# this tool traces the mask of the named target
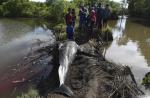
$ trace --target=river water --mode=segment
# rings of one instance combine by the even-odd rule
[[[0,19],[0,76],[1,74],[0,81],[0,98],[16,98],[16,96],[20,95],[24,92],[28,92],[28,89],[32,87],[32,83],[29,83],[28,80],[34,77],[39,72],[43,70],[45,66],[42,66],[45,64],[33,64],[37,66],[25,66],[19,63],[22,62],[26,58],[29,53],[30,55],[34,48],[35,49],[41,47],[44,45],[49,44],[51,44],[55,42],[55,37],[51,31],[52,30],[47,29],[42,20],[30,19]]]
[[[0,98],[14,98],[24,92],[28,92],[29,88],[32,87],[32,83],[24,84],[22,82],[28,78],[28,79],[34,77],[34,74],[31,74],[35,71],[35,75],[38,71],[42,71],[39,69],[44,69],[44,67],[39,65],[37,66],[33,66],[29,69],[31,70],[22,69],[25,67],[18,64],[32,49],[32,48],[41,47],[40,43],[44,42],[45,43],[51,44],[55,42],[55,38],[52,32],[46,26],[47,22],[46,24],[45,22],[40,20],[26,19],[0,19],[0,75],[1,73],[0,82]],[[110,21],[109,26],[113,28],[113,36],[114,40],[106,49],[105,57],[109,60],[114,62],[118,64],[126,65],[130,66],[140,87],[144,90],[144,89],[145,88],[140,85],[145,74],[150,71],[150,25],[148,21],[135,20],[124,18],[125,19],[120,19],[117,21]],[[145,91],[147,95],[149,97],[148,92],[150,92],[145,90]],[[15,85],[19,83],[20,83],[19,85]],[[20,70],[21,71],[16,71],[16,70]],[[148,97],[144,97],[145,98],[150,98]],[[22,68],[21,70],[19,69]]]
[[[146,90],[145,89],[141,84],[142,82],[142,80],[147,72],[150,72],[150,21],[137,19],[127,19],[127,17],[124,17],[122,20],[121,18],[117,21],[112,21],[108,24],[113,28],[113,42],[105,49],[106,51],[104,55],[105,55],[106,59],[107,59],[118,64],[126,65],[130,66],[132,70],[136,80],[141,88],[145,91],[146,94],[147,95],[142,98],[150,98],[150,91]],[[141,96],[139,97],[141,98]]]

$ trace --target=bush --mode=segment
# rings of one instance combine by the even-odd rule
[[[27,0],[8,0],[10,1],[6,2],[3,3],[4,13],[5,16],[13,17],[17,17],[22,16],[24,11],[29,8],[29,1]]]
[[[147,73],[143,79],[142,84],[143,85],[144,85],[146,89],[150,89],[150,72],[148,73]]]
[[[13,17],[34,17],[47,18],[50,14],[49,15],[50,11],[50,7],[49,7],[44,3],[33,2],[26,0],[9,0],[8,2],[4,2],[2,6],[4,10],[3,13],[4,16]]]
[[[66,10],[67,6],[66,8],[67,4],[67,1],[62,0],[58,0],[60,1],[57,1],[51,5],[50,12],[51,10],[50,14],[51,12],[50,18],[57,22],[64,22],[64,18],[67,8]]]
[[[0,5],[0,16],[3,16],[3,7],[4,6]]]
[[[108,27],[104,29],[103,30],[101,35],[103,40],[106,41],[112,41],[113,39],[112,33],[112,29],[109,27]]]
[[[17,96],[17,98],[41,98],[37,91],[36,90],[32,90],[32,89],[27,92],[29,93],[24,93],[20,96]]]

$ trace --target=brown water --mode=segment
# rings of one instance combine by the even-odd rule
[[[29,90],[27,89],[32,87],[32,83],[24,83],[26,82],[31,78],[35,76],[36,76],[37,73],[41,71],[45,68],[44,64],[47,61],[43,61],[45,62],[41,64],[35,64],[31,66],[24,66],[20,64],[28,54],[30,54],[34,49],[44,46],[42,45],[50,44],[54,43],[55,39],[55,38],[51,30],[47,29],[43,22],[39,20],[27,19],[0,19],[0,76],[1,74],[0,81],[0,98],[17,98],[15,97],[23,92],[25,92]]]
[[[141,83],[143,78],[147,72],[150,72],[150,21],[135,19],[128,19],[125,17],[124,19],[120,19],[116,22],[114,21],[110,22],[110,26],[113,27],[113,36],[114,40],[110,45],[110,46],[106,48],[106,52],[105,57],[109,60],[118,64],[127,65],[129,65],[131,68],[140,87],[144,90],[144,87],[141,86]],[[145,91],[147,95],[148,96],[143,98],[150,98],[150,91]]]

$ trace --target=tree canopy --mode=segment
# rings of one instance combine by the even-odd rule
[[[0,0],[0,16],[5,17],[35,17],[46,18],[61,22],[65,21],[64,20],[64,15],[69,7],[74,8],[75,8],[77,12],[79,8],[79,5],[83,4],[88,6],[94,4],[101,2],[105,4],[108,3],[109,3],[112,8],[113,11],[115,12],[119,12],[120,10],[120,5],[117,3],[107,0],[74,0],[70,2],[66,0],[46,0],[46,2],[44,3],[37,2],[33,2],[29,0]]]
[[[150,0],[128,0],[129,6],[129,13],[131,16],[142,17],[148,17],[149,19],[150,15]]]

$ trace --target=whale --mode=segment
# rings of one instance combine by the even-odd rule
[[[58,70],[59,82],[59,87],[53,91],[56,93],[60,93],[68,96],[73,96],[73,93],[69,87],[65,85],[65,82],[69,68],[69,64],[70,66],[71,64],[75,58],[78,50],[80,49],[76,42],[74,41],[66,41],[66,42],[59,44],[59,66]]]
[[[65,86],[65,81],[67,77],[68,71],[70,66],[73,62],[77,55],[83,55],[92,57],[96,57],[98,56],[88,53],[84,47],[85,46],[79,46],[75,41],[71,41],[67,40],[67,41],[60,43],[62,42],[59,42],[55,43],[51,46],[46,47],[46,51],[48,51],[48,53],[52,55],[53,58],[51,63],[50,64],[54,65],[50,73],[47,78],[41,81],[38,86],[40,94],[44,96],[46,96],[49,92],[53,93],[60,94],[70,97],[73,97],[74,95],[71,89],[66,85]],[[49,84],[51,85],[46,85]],[[52,52],[49,52],[50,51]]]

